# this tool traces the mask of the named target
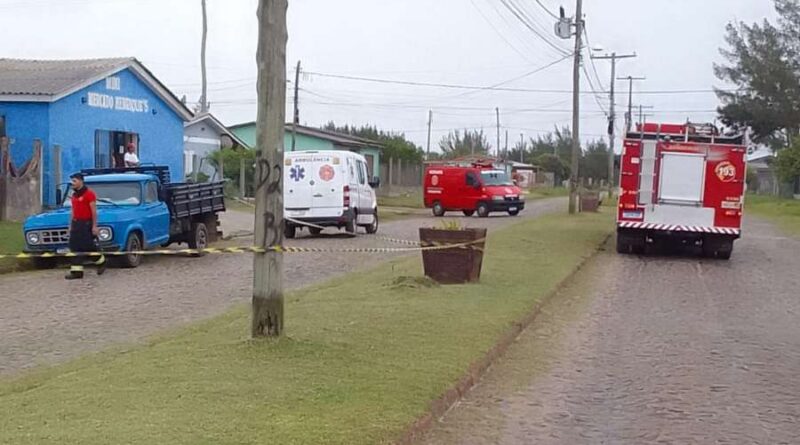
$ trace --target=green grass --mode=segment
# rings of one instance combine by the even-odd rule
[[[21,223],[0,221],[0,253],[18,253],[22,251],[24,247],[24,241]],[[22,261],[14,259],[0,259],[0,273],[6,273],[26,269],[31,265],[26,261]]]
[[[436,286],[421,278],[419,257],[401,259],[286,296],[286,336],[280,340],[249,341],[249,308],[243,307],[125,351],[101,353],[15,379],[0,380],[0,443],[29,444],[51,443],[114,444],[369,444],[390,442],[427,409],[429,403],[460,378],[471,363],[483,355],[508,328],[571,272],[580,261],[592,253],[613,227],[607,214],[583,214],[572,218],[555,214],[524,222],[490,236],[480,285]]]
[[[379,207],[383,206],[390,207],[400,207],[405,208],[420,209],[424,208],[424,203],[421,189],[411,192],[407,192],[394,196],[378,196],[378,203]]]
[[[564,187],[549,188],[551,187],[542,187],[540,188],[536,188],[531,191],[526,195],[528,200],[542,199],[554,197],[563,197],[569,195],[569,190]]]
[[[745,203],[745,213],[751,213],[755,215],[764,217],[773,221],[783,230],[794,235],[800,236],[800,200],[783,199],[769,196],[765,196],[752,194],[748,194]]]

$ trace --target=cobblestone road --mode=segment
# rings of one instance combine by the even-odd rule
[[[157,332],[216,315],[236,304],[249,303],[252,289],[252,259],[250,255],[209,256],[199,258],[167,257],[149,257],[137,270],[110,269],[100,278],[90,271],[85,280],[68,282],[63,279],[63,271],[42,271],[0,275],[0,376],[41,364],[51,364],[114,345],[132,342]],[[370,267],[395,255],[377,254],[298,254],[285,256],[286,287],[296,289],[343,274]],[[363,234],[354,239],[330,236],[292,240],[288,245],[314,247],[403,247]],[[417,227],[438,225],[439,220],[422,217],[383,224],[378,235],[410,240],[418,239]],[[252,215],[240,212],[230,212],[223,221],[224,231],[235,233],[252,229]],[[531,202],[521,217],[528,218],[565,208],[564,199]],[[469,226],[499,228],[520,219],[500,216],[487,219],[471,218],[461,220]],[[249,246],[253,238],[239,238],[235,243]]]
[[[800,241],[786,238],[762,221],[750,220],[730,262],[712,261],[686,257],[635,257],[604,253],[579,274],[577,281],[548,303],[543,314],[518,340],[503,360],[490,370],[485,379],[420,442],[424,444],[595,444],[693,443],[758,444],[800,443],[800,302]]]

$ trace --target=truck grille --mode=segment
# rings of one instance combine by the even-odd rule
[[[69,233],[68,229],[56,229],[52,230],[44,230],[40,232],[41,236],[41,240],[40,244],[48,245],[49,244],[63,244],[69,242]]]

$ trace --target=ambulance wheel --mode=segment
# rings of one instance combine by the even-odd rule
[[[287,224],[284,229],[284,237],[287,239],[291,239],[295,238],[296,234],[297,228],[296,226]]]
[[[379,227],[379,223],[377,211],[376,212],[373,216],[373,222],[365,227],[366,233],[369,234],[373,234],[377,233]]]
[[[476,210],[463,210],[463,212],[464,216],[468,217],[472,217],[474,215],[475,211]]]
[[[321,234],[322,230],[321,228],[315,227],[309,227],[309,231],[312,236],[318,236]]]
[[[445,210],[441,204],[441,203],[437,201],[433,203],[432,212],[433,210],[433,215],[437,217],[441,217],[445,215]]]
[[[198,252],[191,255],[193,256],[203,256],[204,254],[202,250],[208,248],[209,236],[207,226],[203,223],[194,223],[191,227],[191,232],[187,242],[190,249],[194,249],[201,250]]]
[[[478,204],[477,209],[477,213],[479,217],[484,218],[488,217],[490,212],[488,204],[482,202]]]
[[[142,242],[140,236],[134,232],[128,235],[125,246],[124,251],[129,252],[142,251]],[[138,254],[127,254],[120,257],[120,265],[124,268],[137,268],[141,263],[142,259],[142,255]]]

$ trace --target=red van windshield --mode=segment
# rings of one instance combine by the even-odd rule
[[[481,172],[481,179],[484,186],[508,186],[513,185],[512,181],[509,178],[505,171],[497,170],[488,170]]]

